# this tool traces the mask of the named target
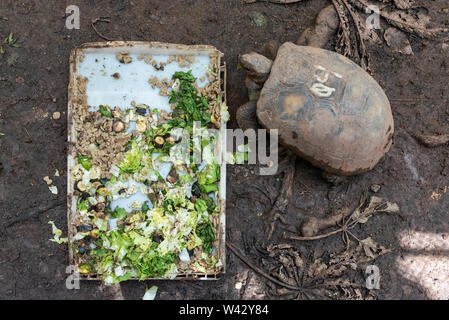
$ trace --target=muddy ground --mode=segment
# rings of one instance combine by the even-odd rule
[[[228,250],[227,257],[227,274],[217,281],[164,281],[128,282],[112,287],[107,287],[98,282],[82,282],[80,290],[67,290],[65,286],[65,270],[68,263],[67,247],[48,241],[51,236],[50,219],[66,232],[66,162],[67,140],[66,120],[69,52],[72,48],[85,42],[103,41],[90,26],[91,20],[98,17],[111,17],[111,23],[100,23],[96,26],[102,34],[112,39],[159,41],[189,44],[212,44],[224,53],[228,71],[227,96],[232,118],[228,126],[236,128],[234,116],[237,107],[247,101],[243,70],[238,70],[238,54],[254,50],[261,52],[263,43],[271,39],[295,42],[299,34],[312,24],[317,13],[328,3],[324,0],[311,0],[289,5],[279,5],[262,1],[252,4],[243,4],[239,1],[198,0],[148,1],[139,0],[69,1],[22,1],[0,0],[0,39],[6,38],[10,32],[19,37],[18,48],[5,46],[0,59],[0,140],[0,299],[141,299],[146,286],[156,284],[159,288],[157,299],[244,299],[295,298],[298,294],[275,289]],[[339,287],[332,288],[332,296],[327,293],[311,298],[449,299],[449,193],[445,194],[449,172],[448,147],[427,148],[416,142],[409,132],[432,134],[449,133],[449,50],[442,43],[411,37],[414,56],[395,54],[385,45],[370,46],[373,75],[385,90],[391,102],[395,123],[394,144],[382,162],[371,172],[353,177],[341,185],[333,186],[320,178],[320,170],[297,158],[293,195],[284,216],[288,225],[278,224],[272,243],[286,242],[280,239],[285,229],[298,227],[304,218],[311,215],[324,216],[336,209],[346,207],[358,200],[362,192],[375,183],[381,186],[378,195],[401,206],[400,214],[380,214],[354,229],[354,234],[360,239],[371,237],[378,243],[393,250],[370,263],[379,267],[381,277],[379,290],[361,290],[359,295],[353,295]],[[227,193],[227,237],[250,261],[262,267],[263,252],[254,249],[265,240],[263,216],[276,198],[283,176],[258,176],[250,166],[228,166]],[[345,249],[341,237],[337,235],[314,242],[291,242],[306,256],[326,259],[328,255]],[[420,1],[426,6],[435,25],[448,25],[447,0]],[[78,4],[81,15],[81,30],[66,30],[64,15],[68,4]],[[60,191],[58,195],[51,195],[42,177],[53,174],[57,168],[62,176],[52,178]],[[366,264],[360,264],[350,276],[350,280],[363,286]],[[55,121],[50,118],[54,111],[61,111],[62,119]],[[263,18],[261,26],[254,23],[261,14]]]

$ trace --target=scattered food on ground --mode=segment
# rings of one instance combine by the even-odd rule
[[[50,190],[52,194],[56,195],[58,194],[58,190],[56,186],[52,185],[50,185],[49,187],[49,191]]]
[[[146,291],[142,299],[143,300],[154,300],[156,296],[158,288],[157,286],[152,286],[150,289],[146,290]]]
[[[60,112],[54,112],[52,116],[53,119],[55,120],[59,120],[61,116]]]
[[[55,242],[59,244],[66,243],[68,240],[68,238],[61,238],[62,232],[63,231],[56,227],[55,223],[52,221],[47,222],[52,226],[52,232],[54,237],[51,239],[50,240],[50,241]]]
[[[46,176],[42,179],[48,184],[46,185],[50,185],[54,182],[47,176]]]

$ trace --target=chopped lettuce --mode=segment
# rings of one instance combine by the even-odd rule
[[[111,217],[114,218],[118,219],[122,219],[127,216],[126,210],[117,206],[111,213]]]
[[[74,180],[84,190],[77,200],[77,211],[83,223],[92,227],[93,231],[76,233],[73,238],[77,246],[81,243],[85,246],[90,242],[90,249],[77,256],[80,272],[87,273],[94,272],[108,284],[118,283],[132,278],[145,279],[152,277],[173,278],[178,274],[177,262],[189,263],[189,269],[207,273],[207,268],[215,268],[218,260],[214,255],[215,230],[208,216],[217,211],[217,201],[209,193],[218,191],[220,171],[214,152],[217,138],[210,134],[206,126],[211,120],[208,98],[202,96],[194,85],[196,78],[189,72],[176,72],[173,77],[176,81],[176,85],[171,92],[170,103],[176,104],[172,114],[172,120],[162,124],[157,121],[163,114],[154,108],[146,119],[146,131],[132,137],[126,146],[120,164],[110,166],[110,179],[104,179],[99,167],[92,165],[92,159],[86,156],[77,156],[78,163],[71,173]],[[175,127],[183,128],[192,136],[194,121],[201,121],[202,139],[198,145],[188,144],[185,149],[191,149],[184,158],[171,154],[175,147],[183,146],[174,131]],[[148,197],[150,201],[132,199],[132,211],[128,212],[114,203],[115,209],[111,209],[112,202],[124,198],[132,197],[139,191]],[[199,165],[188,162],[194,147],[202,153],[204,164]],[[178,174],[173,180],[166,181],[164,165],[170,162]],[[123,117],[124,122],[134,121],[145,117],[131,108]],[[54,242],[61,243],[68,240],[61,238],[62,231],[53,225]],[[99,111],[103,118],[113,116],[109,106],[101,106]],[[158,287],[153,287],[145,293],[144,299],[154,299]],[[195,259],[188,252],[196,247],[200,254],[195,253]],[[222,117],[226,118],[227,110],[225,106],[221,106]],[[221,99],[219,95],[217,101],[219,108]],[[99,204],[104,207],[97,210]],[[201,262],[195,261],[200,256]]]
[[[109,117],[107,118],[112,118],[112,114],[110,110],[105,106],[104,105],[100,105],[99,108],[99,112],[104,116]]]
[[[51,185],[48,187],[51,192],[51,193],[56,195],[58,194],[58,190],[56,186],[52,185]]]
[[[142,299],[143,300],[153,300],[155,299],[158,288],[157,286],[152,286],[150,289],[146,290],[146,291]]]
[[[59,244],[66,243],[68,240],[68,238],[61,238],[62,232],[63,231],[58,228],[57,228],[54,222],[52,221],[47,222],[52,225],[52,232],[54,237],[49,241],[55,242]]]
[[[206,211],[207,211],[208,207],[207,202],[201,199],[197,199],[195,203],[195,209],[198,213],[202,213]]]
[[[141,149],[140,149],[136,140],[132,140],[130,145],[129,147],[130,149],[123,155],[123,159],[122,160],[118,166],[123,173],[129,173],[131,174],[137,171],[141,167],[142,153]]]
[[[80,155],[77,158],[79,164],[81,164],[84,169],[88,171],[90,170],[91,166],[91,159],[89,157]]]
[[[201,171],[197,173],[198,183],[201,191],[207,193],[218,191],[218,186],[215,184],[219,179],[220,172],[218,164],[215,162],[211,164],[207,164]]]

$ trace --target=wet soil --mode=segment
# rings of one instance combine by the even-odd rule
[[[235,114],[237,107],[247,101],[243,70],[238,69],[238,55],[253,50],[262,52],[263,43],[272,39],[295,42],[300,33],[312,24],[317,13],[328,3],[324,0],[316,0],[287,5],[274,4],[263,1],[244,5],[241,1],[193,0],[154,1],[132,0],[77,1],[81,17],[81,27],[78,31],[65,29],[65,8],[74,1],[23,1],[1,0],[0,5],[0,39],[6,38],[10,32],[19,37],[19,48],[3,46],[5,51],[0,57],[0,204],[0,299],[141,299],[146,286],[157,285],[159,299],[255,299],[284,298],[267,294],[266,280],[255,273],[229,251],[227,255],[227,273],[216,281],[166,281],[128,282],[108,288],[99,282],[82,282],[80,290],[67,290],[65,284],[68,259],[67,247],[48,241],[51,237],[50,219],[66,231],[66,212],[67,92],[70,49],[85,42],[103,41],[90,26],[91,20],[100,17],[110,17],[110,23],[100,22],[96,24],[98,31],[110,38],[121,40],[139,40],[214,45],[225,54],[227,66],[227,98],[232,118],[228,127],[236,128]],[[353,231],[360,238],[372,237],[376,242],[394,250],[372,262],[380,269],[381,287],[375,294],[380,299],[422,299],[449,298],[449,243],[449,193],[445,194],[449,171],[449,147],[425,148],[411,137],[410,132],[433,134],[449,133],[449,49],[438,42],[411,37],[414,56],[397,55],[384,45],[370,46],[373,75],[385,90],[391,102],[395,123],[394,143],[390,151],[374,170],[351,178],[345,183],[334,186],[321,179],[320,171],[301,159],[297,159],[293,195],[284,216],[288,225],[279,224],[271,241],[277,244],[285,230],[298,227],[304,218],[311,215],[324,216],[336,209],[346,207],[358,200],[362,191],[374,184],[382,186],[377,195],[399,204],[401,211],[398,215],[377,215]],[[283,176],[259,176],[252,166],[228,166],[227,193],[227,239],[240,249],[254,263],[259,264],[261,253],[253,248],[265,239],[263,217],[270,208],[270,201],[259,189],[263,190],[272,199],[276,198]],[[345,248],[341,238],[337,235],[323,240],[304,243],[292,243],[320,257]],[[448,7],[446,0],[420,1],[426,6],[435,25],[448,25],[447,14],[440,10]],[[42,177],[50,175],[59,190],[59,195],[52,195]],[[356,281],[363,281],[363,266],[359,267]],[[61,120],[52,120],[54,111],[61,112]],[[52,177],[56,169],[61,173],[61,177]]]

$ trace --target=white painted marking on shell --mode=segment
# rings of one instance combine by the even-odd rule
[[[329,73],[324,67],[320,66],[316,66],[315,65],[316,69],[314,76],[318,82],[325,83],[328,81],[329,77]],[[325,71],[323,76],[321,77],[318,75],[316,71]]]
[[[335,88],[331,88],[321,83],[316,83],[312,85],[313,86],[309,89],[313,92],[312,93],[319,97],[325,98],[329,97],[335,92]]]
[[[342,78],[344,77],[340,74],[335,72],[332,72],[336,77],[341,79]]]
[[[318,82],[312,84],[312,85],[310,89],[313,94],[319,97],[323,98],[327,98],[331,96],[331,95],[337,90],[324,84],[328,82],[330,73],[331,73],[336,77],[341,79],[342,75],[339,74],[334,72],[330,72],[326,70],[327,69],[319,65],[315,65],[315,70],[314,77]]]

